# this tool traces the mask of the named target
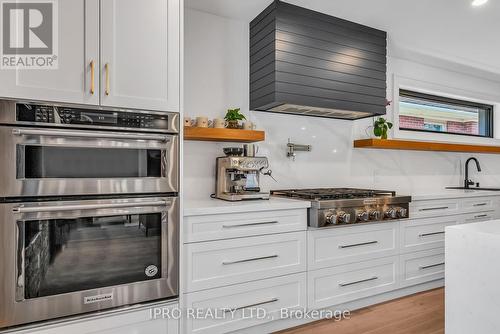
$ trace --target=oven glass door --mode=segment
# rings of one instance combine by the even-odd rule
[[[150,280],[161,277],[161,238],[162,232],[161,213],[150,213],[148,214],[119,215],[100,217],[82,217],[66,219],[55,219],[33,220],[22,222],[23,238],[22,242],[24,255],[23,269],[25,274],[24,299],[34,298]]]
[[[18,169],[18,178],[35,179],[62,178],[128,178],[161,177],[162,173],[161,161],[162,157],[162,149],[132,148],[101,148],[79,147],[65,147],[34,145],[19,145],[20,155],[24,157],[24,162]]]
[[[6,158],[2,168],[5,172],[0,182],[0,197],[52,196],[71,195],[92,195],[132,193],[169,193],[178,191],[178,135],[72,130],[29,128],[0,127],[0,139],[4,140],[0,146],[0,154]]]
[[[174,286],[170,280],[176,276],[172,271],[176,264],[175,233],[176,229],[172,212],[174,205],[171,199],[153,199],[109,200],[84,201],[80,203],[66,202],[62,204],[46,204],[29,207],[21,206],[15,209],[23,216],[16,221],[18,231],[17,262],[17,283],[16,300],[21,301],[65,294],[125,285],[146,284],[150,281],[164,280]]]

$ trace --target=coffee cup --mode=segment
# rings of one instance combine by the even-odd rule
[[[225,128],[226,126],[226,121],[223,119],[221,119],[217,118],[213,120],[213,127],[216,128]]]
[[[256,127],[254,123],[248,121],[243,123],[243,129],[246,130],[254,130]]]
[[[193,120],[189,117],[184,117],[184,125],[185,127],[189,127],[193,126],[195,121]]]
[[[207,117],[197,117],[196,120],[196,127],[204,128],[208,128],[212,123]]]

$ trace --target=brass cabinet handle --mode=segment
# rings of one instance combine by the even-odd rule
[[[108,95],[110,94],[110,80],[109,76],[110,68],[109,63],[106,63],[105,66],[105,94]]]
[[[90,94],[93,95],[95,91],[95,62],[93,59],[90,63],[91,77]]]

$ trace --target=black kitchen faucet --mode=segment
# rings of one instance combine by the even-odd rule
[[[475,161],[475,162],[477,169],[478,172],[481,172],[481,168],[478,160],[474,157],[470,157],[470,158],[466,160],[465,165],[465,173],[464,188],[468,188],[467,189],[471,186],[469,185],[473,185],[475,183],[471,180],[469,180],[468,171],[468,167],[469,163],[471,160]],[[479,186],[479,183],[477,183],[477,186]]]

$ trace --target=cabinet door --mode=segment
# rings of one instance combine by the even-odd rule
[[[58,45],[56,54],[58,59],[58,69],[0,69],[0,97],[7,98],[38,100],[99,105],[98,68],[99,70],[98,57],[99,38],[98,34],[99,24],[99,0],[63,0],[55,2],[57,17],[57,27]],[[95,68],[94,94],[91,91],[91,64],[92,60]]]
[[[165,111],[178,111],[179,99],[179,55],[180,47],[179,42],[180,0],[151,0],[146,2],[133,0],[101,0],[101,104],[105,106],[146,109]]]

